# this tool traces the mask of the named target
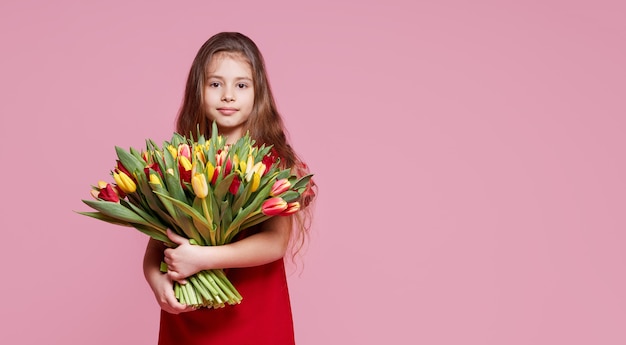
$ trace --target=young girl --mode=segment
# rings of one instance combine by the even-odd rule
[[[292,229],[296,227],[296,242],[301,245],[306,227],[307,206],[314,196],[314,183],[310,184],[301,201],[303,210],[290,217],[273,217],[256,227],[245,230],[239,241],[216,247],[191,245],[186,239],[169,232],[170,239],[179,245],[175,248],[166,248],[161,242],[151,239],[148,244],[144,260],[144,274],[161,308],[159,344],[294,344],[292,316],[283,259],[289,245]],[[195,133],[198,125],[204,136],[210,136],[211,122],[216,121],[220,134],[226,137],[227,143],[234,143],[248,131],[258,144],[272,145],[283,166],[290,167],[299,175],[307,174],[307,170],[287,141],[282,120],[277,111],[268,81],[262,56],[254,42],[242,34],[226,32],[213,36],[201,47],[194,60],[188,78],[183,102],[177,120],[177,131],[182,134]],[[241,304],[217,309],[195,309],[179,303],[173,294],[173,281],[185,282],[185,278],[202,270],[226,268],[226,274],[244,298]],[[169,271],[164,274],[159,271],[160,261],[166,261]]]

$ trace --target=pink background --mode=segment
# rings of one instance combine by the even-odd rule
[[[626,344],[625,209],[626,22],[623,1],[444,1],[419,2],[390,0],[349,2],[320,1],[297,4],[288,1],[250,2],[166,1],[1,1],[0,6],[0,75],[2,232],[0,332],[2,344],[155,344],[158,326],[158,308],[142,275],[141,264],[146,237],[131,229],[119,228],[77,215],[72,210],[88,210],[79,200],[89,197],[89,186],[108,176],[115,158],[113,145],[141,147],[145,138],[166,139],[170,137],[188,69],[198,48],[211,34],[226,30],[242,31],[255,40],[265,55],[272,84],[295,147],[314,170],[320,189],[315,222],[307,252],[299,266],[289,268],[297,344]]]

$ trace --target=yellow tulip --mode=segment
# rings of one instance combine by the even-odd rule
[[[186,157],[185,156],[181,156],[179,160],[179,161],[181,165],[185,170],[190,171],[192,168],[192,164],[190,160]]]
[[[237,154],[234,154],[232,160],[233,170],[238,170],[239,166],[239,158]]]
[[[115,181],[119,188],[121,188],[123,192],[128,193],[126,194],[135,192],[137,187],[135,182],[125,173],[121,171],[114,171],[113,173],[113,177]]]
[[[206,167],[207,180],[212,181],[214,176],[215,171],[215,167],[213,166],[211,162],[207,162]]]
[[[260,185],[260,181],[261,177],[257,172],[254,172],[252,178],[252,180],[251,191],[254,192],[258,189]]]
[[[173,145],[169,145],[167,148],[170,153],[174,159],[176,159],[178,155],[178,150]]]
[[[159,185],[161,185],[161,181],[159,177],[155,174],[150,174],[149,181],[150,184]]]
[[[191,180],[192,187],[195,195],[199,198],[203,199],[207,197],[208,193],[208,187],[206,179],[204,174],[200,173],[195,173]]]
[[[201,146],[195,146],[194,150],[196,159],[203,163],[203,165],[206,161],[205,155],[203,150]]]

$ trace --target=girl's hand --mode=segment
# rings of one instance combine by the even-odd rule
[[[189,244],[189,240],[176,234],[168,229],[167,234],[168,238],[173,242],[178,245],[176,248],[169,248],[164,251],[164,261],[168,267],[167,275],[171,281],[178,281],[182,283],[186,283],[185,278],[186,278],[202,270],[203,270],[203,260],[201,254],[203,247]]]
[[[165,274],[161,274],[153,280],[150,285],[155,295],[157,301],[162,310],[172,314],[177,314],[196,310],[196,308],[179,303],[175,296],[173,288],[173,281]]]

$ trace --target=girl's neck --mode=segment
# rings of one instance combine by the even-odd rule
[[[239,130],[227,131],[218,128],[218,134],[219,134],[225,138],[226,142],[226,144],[233,144],[239,140],[242,136],[242,135]]]

